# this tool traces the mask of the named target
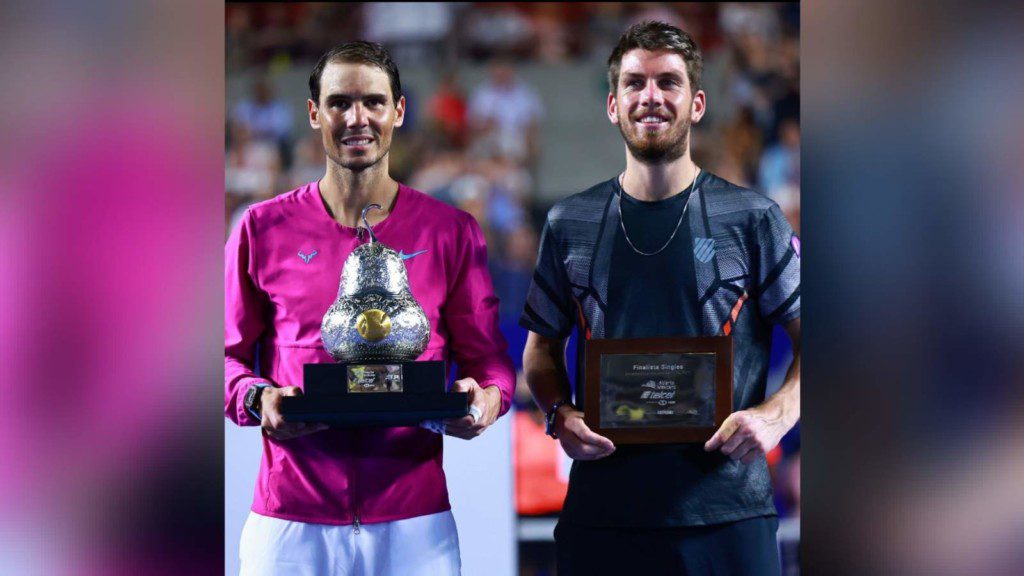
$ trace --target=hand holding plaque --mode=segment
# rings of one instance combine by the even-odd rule
[[[370,208],[382,209],[374,203],[363,210],[362,217],[371,241],[354,249],[344,263],[337,299],[324,316],[320,333],[324,347],[338,363],[304,365],[304,395],[282,399],[281,411],[288,422],[324,422],[346,426],[414,426],[423,421],[464,416],[468,410],[468,394],[458,392],[446,393],[445,364],[441,361],[413,361],[425,350],[430,338],[430,327],[425,313],[411,293],[404,262],[398,253],[379,242],[365,219]]]
[[[495,387],[482,388],[474,378],[464,378],[454,382],[451,388],[451,392],[464,392],[468,394],[470,406],[468,415],[460,418],[444,420],[445,433],[451,436],[467,440],[477,437],[496,421],[501,407],[501,397],[499,389]]]
[[[616,444],[706,442],[730,414],[732,407],[732,342],[729,337],[720,337],[587,340],[585,355],[584,422],[596,433],[608,438]]]
[[[744,464],[748,464],[769,453],[794,424],[783,419],[781,409],[777,409],[770,402],[761,405],[732,413],[725,421],[719,429],[704,446],[705,451],[720,450],[725,455]]]
[[[262,397],[260,403],[261,425],[267,436],[279,441],[284,441],[314,433],[328,428],[328,424],[308,422],[290,422],[285,420],[281,412],[281,403],[285,397],[301,396],[302,392],[297,386],[277,387],[267,386],[261,390]]]

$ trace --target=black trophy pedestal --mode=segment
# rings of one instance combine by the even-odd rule
[[[302,396],[282,398],[281,411],[286,421],[324,423],[344,427],[376,427],[415,426],[426,420],[456,418],[468,415],[468,393],[446,393],[445,364],[441,361],[402,362],[388,361],[369,362],[310,364],[304,365],[304,392]]]

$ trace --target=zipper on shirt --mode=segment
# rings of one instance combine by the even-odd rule
[[[360,508],[359,495],[356,484],[356,479],[359,475],[356,467],[358,459],[354,458],[350,467],[349,486],[352,497],[352,503],[354,519],[353,529],[356,535],[360,534],[360,517],[359,519]],[[352,429],[353,442],[358,445],[361,440],[361,435],[359,429]]]

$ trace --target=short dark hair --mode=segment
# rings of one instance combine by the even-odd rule
[[[311,99],[319,105],[319,99],[321,90],[320,83],[323,71],[328,64],[334,62],[368,64],[378,67],[388,75],[394,105],[396,105],[402,96],[401,83],[397,66],[387,51],[381,44],[362,41],[352,41],[335,46],[322,55],[310,75],[309,84]]]
[[[667,50],[681,55],[686,63],[688,77],[693,94],[700,89],[703,64],[702,53],[694,40],[689,34],[674,26],[662,22],[652,21],[645,21],[632,26],[621,36],[617,45],[608,59],[608,80],[611,93],[616,93],[620,73],[621,61],[624,54],[633,49],[641,49],[650,51]]]

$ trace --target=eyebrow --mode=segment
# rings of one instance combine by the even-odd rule
[[[354,93],[356,94],[346,93],[332,93],[323,97],[325,102],[336,100],[342,100],[371,99],[375,98],[387,101],[387,95],[383,93],[370,93],[362,94]]]
[[[684,76],[676,72],[661,72],[663,73],[656,74],[655,77],[660,79],[665,78],[682,79]],[[632,79],[633,78],[643,78],[647,76],[643,73],[635,72],[623,72],[621,75],[622,78]]]

